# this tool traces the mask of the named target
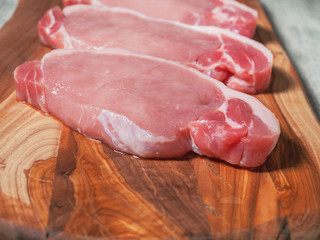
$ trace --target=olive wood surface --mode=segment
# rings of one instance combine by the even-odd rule
[[[288,57],[280,45],[258,0],[246,0],[242,2],[258,10],[259,18],[255,39],[266,45],[274,55],[272,79],[270,86],[265,93],[255,96],[275,113],[280,122],[282,131],[278,144],[263,166],[253,169],[237,168],[216,159],[210,159],[190,153],[180,159],[164,160],[140,159],[129,155],[116,152],[101,143],[89,139],[65,126],[54,118],[41,113],[30,106],[16,101],[13,73],[15,67],[28,60],[40,58],[51,49],[41,45],[38,39],[36,27],[37,22],[49,7],[62,4],[57,0],[20,0],[15,13],[0,31],[0,196],[0,239],[212,239],[320,239],[320,125],[311,109],[303,91],[301,83]]]

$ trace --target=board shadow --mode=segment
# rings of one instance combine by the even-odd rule
[[[281,69],[277,67],[273,67],[271,75],[271,79],[270,83],[268,87],[263,93],[278,93],[287,91],[292,88],[294,87],[294,79],[284,71]]]
[[[311,164],[306,160],[311,159],[308,152],[304,146],[298,141],[298,137],[294,136],[294,137],[288,135],[284,129],[282,129],[279,139],[275,148],[268,157],[265,163],[261,166],[252,170],[258,172],[273,172],[281,170],[296,168],[304,164]]]

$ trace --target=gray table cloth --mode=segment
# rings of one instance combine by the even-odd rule
[[[299,0],[260,0],[267,15],[282,45],[289,56],[302,81],[306,94],[313,109],[319,120],[320,118],[320,13],[320,0],[307,0],[303,1]],[[18,0],[0,0],[0,27],[2,27],[11,16],[16,8]]]

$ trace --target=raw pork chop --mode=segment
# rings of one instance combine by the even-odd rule
[[[230,89],[218,81],[212,79],[197,71],[174,62],[148,56],[137,55],[118,49],[94,50],[83,50],[61,49],[51,51],[41,61],[33,61],[24,63],[15,70],[15,78],[17,97],[18,101],[26,101],[45,112],[50,113],[72,128],[91,138],[101,140],[113,148],[121,151],[148,158],[169,158],[181,156],[192,150],[200,154],[222,159],[230,163],[251,167],[257,166],[263,163],[276,144],[280,132],[278,120],[266,107],[253,97]]]
[[[270,51],[261,44],[252,40],[219,28],[211,27],[197,27],[174,22],[150,18],[130,10],[118,8],[99,8],[87,5],[75,5],[65,8],[63,13],[60,8],[56,7],[48,11],[38,23],[39,36],[42,42],[55,48],[68,48],[99,49],[113,47],[118,47],[139,53],[176,61],[195,68],[218,80],[223,82],[229,87],[239,91],[250,93],[260,92],[266,89],[270,81],[273,57]]]
[[[98,6],[121,7],[128,8],[142,13],[148,16],[168,20],[178,21],[186,24],[195,25],[215,26],[227,29],[239,34],[249,37],[252,37],[255,31],[257,19],[257,12],[253,9],[245,5],[235,1],[229,0],[62,0],[65,6],[76,4],[89,4]]]

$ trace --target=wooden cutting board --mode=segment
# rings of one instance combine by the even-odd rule
[[[40,58],[51,49],[41,46],[37,36],[36,24],[45,11],[55,5],[61,5],[59,0],[20,0],[18,7],[12,18],[0,31],[0,239],[66,239],[70,238],[87,239],[182,239],[186,238],[199,239],[290,239],[320,239],[320,126],[312,111],[304,94],[301,83],[287,56],[280,45],[258,0],[244,0],[243,2],[259,11],[259,20],[255,39],[265,44],[274,53],[274,61],[271,85],[265,93],[255,96],[273,111],[280,120],[282,132],[277,146],[264,165],[255,169],[246,169],[236,168],[217,160],[200,157],[195,154],[189,154],[181,159],[161,161],[140,159],[116,152],[71,130],[53,118],[45,115],[27,105],[16,102],[13,74],[15,67],[27,60]]]

